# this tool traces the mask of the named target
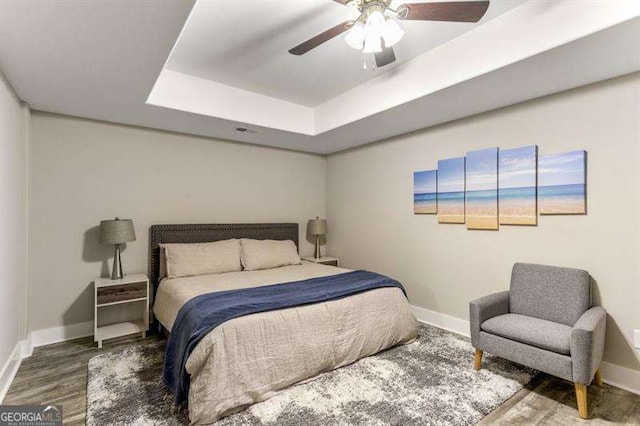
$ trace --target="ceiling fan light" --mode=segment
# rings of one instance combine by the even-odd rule
[[[382,31],[382,36],[384,40],[386,47],[392,47],[401,40],[405,33],[400,26],[396,21],[392,19],[388,19],[384,24]]]
[[[345,40],[348,45],[355,49],[360,50],[363,48],[365,37],[365,33],[364,24],[361,22],[356,22],[347,33],[345,37]]]
[[[382,12],[378,10],[373,10],[370,14],[367,19],[366,25],[367,29],[367,32],[376,32],[379,34],[381,33],[385,23],[385,17]]]
[[[373,53],[382,51],[382,41],[381,37],[377,34],[370,31],[366,36],[364,43],[364,47],[363,52],[366,53]]]

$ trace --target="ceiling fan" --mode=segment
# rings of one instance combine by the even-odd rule
[[[395,54],[392,47],[403,37],[404,33],[397,20],[411,20],[465,22],[478,22],[486,12],[489,6],[489,1],[472,1],[409,3],[401,5],[394,10],[390,5],[393,0],[332,0],[343,5],[356,7],[361,15],[355,20],[345,21],[290,49],[289,53],[296,55],[302,55],[346,31],[345,41],[352,47],[364,53],[364,69],[373,69],[387,65],[395,61]]]

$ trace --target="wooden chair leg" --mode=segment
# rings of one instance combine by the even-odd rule
[[[598,387],[602,387],[603,385],[602,375],[601,374],[600,369],[597,369],[595,373],[595,383]]]
[[[587,393],[587,386],[583,384],[575,383],[575,387],[578,410],[579,414],[582,419],[588,419]]]
[[[474,369],[476,370],[480,370],[481,368],[481,366],[483,351],[479,349],[476,349],[475,356]]]

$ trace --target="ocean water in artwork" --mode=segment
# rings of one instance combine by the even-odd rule
[[[481,150],[466,153],[466,221],[468,229],[498,230],[498,148],[489,148]]]
[[[541,214],[582,214],[586,213],[586,184],[569,184],[565,185],[540,186],[538,195],[541,201],[540,206]]]
[[[437,183],[438,223],[465,223],[465,157],[454,158],[438,161],[438,181]]]
[[[414,210],[414,214],[437,214],[437,170],[426,171],[414,172],[414,193],[413,198]]]
[[[499,151],[499,223],[505,225],[537,225],[537,146],[533,145]]]
[[[414,195],[414,213],[419,214],[437,214],[437,193],[418,193]]]
[[[541,156],[539,160],[539,172],[538,199],[540,214],[586,214],[586,151],[574,151],[558,154]]]

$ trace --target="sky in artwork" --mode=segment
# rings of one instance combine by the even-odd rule
[[[539,186],[546,186],[580,184],[585,184],[585,167],[586,151],[573,151],[564,153],[540,156],[538,165],[539,181]]]
[[[438,161],[438,192],[444,193],[445,192],[457,192],[465,190],[465,157],[459,157],[457,158],[447,159]]]
[[[431,170],[427,171],[414,172],[414,193],[418,194],[421,193],[435,193],[437,189],[436,187],[437,175],[437,170]]]
[[[498,180],[498,148],[490,148],[466,153],[466,191],[497,190]]]
[[[499,187],[502,189],[536,187],[536,172],[537,146],[531,145],[518,148],[499,151]]]

